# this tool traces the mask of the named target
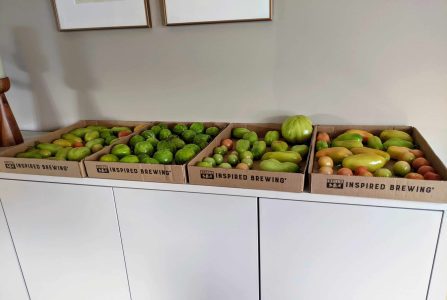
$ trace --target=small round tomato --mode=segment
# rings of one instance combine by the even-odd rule
[[[324,132],[319,132],[316,139],[318,140],[316,141],[324,141],[328,143],[330,142],[330,137],[328,133]]]
[[[433,167],[432,166],[424,165],[417,169],[417,173],[422,174],[420,175],[425,175],[425,173],[429,172],[433,172],[435,171]]]
[[[358,176],[363,176],[364,173],[369,172],[367,168],[362,166],[359,167],[358,167],[354,170],[354,174]]]
[[[233,141],[230,139],[224,139],[221,143],[221,145],[227,147],[228,150],[231,150],[233,146]]]
[[[405,177],[405,178],[410,179],[420,180],[424,180],[424,176],[418,173],[410,172],[412,173],[408,173]]]
[[[248,165],[249,164],[243,163],[239,163],[238,165],[237,163],[236,169],[244,170],[248,170],[250,169]]]
[[[426,159],[423,157],[418,157],[420,158],[416,158],[412,163],[412,167],[417,170],[422,166],[429,166],[430,164],[430,162]]]
[[[386,177],[388,178],[393,176],[393,174],[390,169],[385,168],[381,168],[379,169],[374,172],[374,176],[377,177]]]
[[[351,169],[347,168],[341,168],[337,171],[337,175],[346,176],[353,176],[353,173]]]
[[[319,169],[319,173],[327,175],[333,175],[334,172],[332,167],[324,166]]]
[[[414,154],[416,158],[423,157],[424,157],[424,152],[418,149],[411,149],[410,152]]]
[[[320,167],[331,167],[331,169],[334,165],[332,158],[328,156],[323,156],[319,158],[318,163]]]
[[[434,172],[429,172],[431,171],[424,173],[424,179],[429,180],[438,180],[436,181],[442,180],[441,176],[438,174]]]

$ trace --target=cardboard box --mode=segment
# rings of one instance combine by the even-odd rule
[[[45,143],[50,143],[56,139],[60,138],[64,134],[69,132],[77,128],[81,128],[91,125],[103,125],[108,127],[119,126],[127,126],[132,128],[139,125],[147,124],[143,122],[123,121],[110,121],[82,120],[70,126],[39,136],[19,145],[11,147],[2,151],[0,154],[0,172],[26,174],[51,176],[70,177],[86,177],[86,174],[83,162],[69,161],[60,161],[44,159],[38,159],[16,158],[15,154],[25,151],[30,147],[34,146],[36,142]]]
[[[138,181],[169,183],[177,183],[179,184],[187,182],[187,173],[186,164],[180,165],[146,164],[142,164],[111,162],[102,162],[98,161],[101,156],[110,153],[112,147],[108,147],[87,158],[84,162],[88,177],[108,179],[114,179]],[[220,123],[204,122],[206,127],[217,126],[222,130],[228,126],[228,123]],[[132,136],[129,136],[119,142],[127,144]],[[178,124],[174,122],[161,122],[167,124],[170,129],[174,124]],[[192,122],[178,122],[180,123],[190,125]],[[215,139],[217,139],[223,131],[221,131]],[[144,130],[149,128],[151,126],[147,126]],[[155,124],[160,122],[153,122]]]
[[[222,139],[231,138],[231,133],[233,128],[244,127],[256,132],[259,137],[263,137],[267,131],[274,130],[280,131],[281,124],[250,124],[240,123],[238,124],[230,124],[222,133],[219,138],[215,140],[194,159],[188,165],[188,174],[190,183],[200,185],[230,187],[239,188],[273,190],[287,192],[302,192],[304,188],[305,178],[305,174],[309,159],[310,152],[307,158],[300,163],[300,173],[269,172],[256,169],[258,162],[255,162],[254,169],[246,170],[215,168],[204,168],[195,166],[195,164],[213,153],[215,147],[220,146]],[[312,141],[309,147],[314,147]]]
[[[412,180],[404,178],[390,178],[351,176],[330,175],[318,174],[318,166],[315,156],[315,146],[312,150],[310,168],[309,168],[311,187],[311,193],[339,195],[380,198],[415,201],[430,202],[447,203],[447,181]],[[332,138],[349,129],[364,129],[378,136],[382,130],[389,129],[403,130],[413,136],[414,143],[418,145],[437,172],[441,175],[444,180],[447,180],[447,170],[445,166],[437,156],[424,138],[416,128],[408,126],[337,126],[324,125],[318,126],[314,133],[314,139],[318,132],[327,132]]]

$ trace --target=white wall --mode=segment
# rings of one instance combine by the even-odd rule
[[[49,0],[0,0],[0,53],[4,58],[6,71],[14,82],[8,96],[20,126],[25,129],[48,129],[71,123],[81,118],[107,118],[141,120],[165,119],[172,120],[273,121],[294,113],[309,114],[316,123],[408,124],[420,126],[446,161],[447,155],[447,20],[447,1],[443,0],[311,0],[275,0],[274,22],[168,27],[161,26],[159,0],[150,0],[154,28],[61,33],[57,31]]]

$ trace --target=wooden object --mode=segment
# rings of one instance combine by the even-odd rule
[[[6,98],[5,94],[10,88],[10,81],[8,77],[0,79],[0,135],[0,147],[13,146],[24,142],[19,128],[12,111]]]

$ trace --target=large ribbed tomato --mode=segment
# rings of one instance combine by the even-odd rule
[[[313,129],[312,125],[312,121],[307,117],[302,115],[299,115],[290,117],[284,121],[281,128],[281,132],[284,139],[288,142],[294,144],[300,144],[305,142],[309,140],[312,134]]]

